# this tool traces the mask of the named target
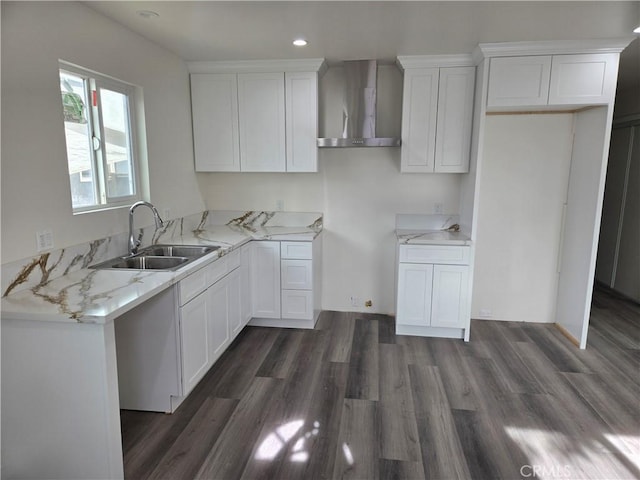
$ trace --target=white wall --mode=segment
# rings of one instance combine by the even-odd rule
[[[150,199],[162,211],[170,207],[172,217],[192,214],[205,209],[194,174],[188,75],[185,64],[181,59],[79,3],[55,2],[24,2],[12,3],[2,2],[2,85],[2,263],[35,255],[35,232],[47,228],[53,229],[55,248],[73,245],[127,230],[127,210],[123,209],[72,216],[58,73],[58,60],[61,59],[142,87],[144,96],[150,184]],[[139,223],[151,223],[151,219],[140,215]]]
[[[481,318],[485,312],[493,319],[532,322],[554,322],[556,297],[558,282],[557,265],[562,227],[562,210],[566,199],[572,148],[573,114],[546,114],[530,115],[517,114],[513,115],[490,115],[486,117],[477,236],[472,311],[472,318]]]

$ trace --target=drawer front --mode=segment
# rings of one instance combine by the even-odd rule
[[[281,260],[281,283],[282,289],[299,290],[311,290],[313,285],[312,264],[312,260]]]
[[[239,267],[240,265],[240,249],[236,249],[227,254],[226,256],[228,264],[227,263],[228,270],[229,272]]]
[[[207,280],[207,267],[205,267],[188,276],[179,282],[179,286],[180,298],[179,302],[180,306],[185,304],[200,293],[207,289],[208,285]]]
[[[470,247],[466,246],[423,245],[400,245],[399,262],[404,263],[425,263],[432,264],[436,263],[469,265]]]
[[[282,318],[295,319],[313,319],[314,310],[313,303],[313,292],[308,290],[282,290],[282,312],[281,314]]]
[[[229,255],[224,255],[226,256],[221,257],[215,261],[206,268],[207,272],[207,283],[209,287],[227,274],[229,270],[228,265],[228,259]]]
[[[287,242],[283,241],[281,244],[281,258],[286,259],[312,259],[312,242]]]

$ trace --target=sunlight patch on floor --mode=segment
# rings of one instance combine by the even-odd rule
[[[638,458],[636,453],[635,464],[629,460],[631,453],[628,448],[621,448],[623,440],[618,435],[603,435],[602,439],[569,437],[559,432],[506,426],[505,430],[513,442],[517,444],[528,459],[528,463],[520,466],[520,475],[524,478],[534,478],[538,480],[609,478],[614,474],[619,478],[635,478],[639,471],[637,467]]]
[[[305,424],[305,420],[294,420],[281,425],[267,435],[258,448],[255,455],[255,460],[274,460],[285,448],[287,444],[293,442],[290,459],[293,463],[302,463],[308,460],[310,454],[306,450],[306,441],[312,437],[318,435],[320,430],[320,423],[317,421],[313,422],[313,426],[310,430],[303,433],[301,431]]]

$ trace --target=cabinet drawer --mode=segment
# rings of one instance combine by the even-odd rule
[[[283,241],[281,244],[281,258],[286,259],[312,259],[312,242],[287,242]]]
[[[431,264],[436,263],[469,265],[470,247],[466,246],[425,245],[401,245],[399,253],[399,262],[404,263],[426,263]]]
[[[207,286],[211,286],[227,274],[229,270],[228,265],[229,265],[228,261],[229,255],[224,255],[226,256],[221,257],[215,261],[206,268],[207,272]]]
[[[297,319],[313,319],[314,310],[313,305],[313,292],[309,290],[282,290],[282,312],[281,314],[282,318]]]
[[[184,305],[208,287],[207,278],[207,268],[205,267],[190,275],[179,282],[179,288],[180,298],[179,302],[180,306]]]
[[[312,269],[312,260],[281,260],[281,282],[282,289],[311,290],[313,282]]]

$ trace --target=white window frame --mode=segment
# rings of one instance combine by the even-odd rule
[[[86,95],[87,101],[86,111],[88,126],[92,137],[89,141],[100,148],[89,148],[92,154],[90,161],[96,177],[94,181],[96,204],[79,207],[74,207],[72,201],[73,214],[92,212],[131,205],[142,198],[140,180],[141,163],[137,146],[137,127],[136,114],[137,96],[136,87],[120,80],[61,61],[59,61],[59,72],[66,72],[81,77],[85,80]],[[106,172],[108,172],[107,159],[103,149],[104,129],[102,114],[100,92],[103,88],[126,96],[128,114],[127,123],[127,129],[129,133],[128,152],[131,163],[131,171],[134,194],[126,196],[109,197],[108,193]],[[97,106],[93,107],[93,90],[97,97]]]

